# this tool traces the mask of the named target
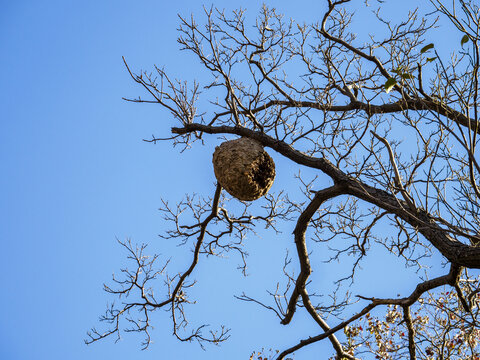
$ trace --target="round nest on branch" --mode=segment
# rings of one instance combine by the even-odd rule
[[[262,145],[257,141],[247,138],[241,138],[236,140],[226,141],[216,148],[213,157],[213,162],[215,175],[220,185],[230,194],[240,200],[252,201],[257,199],[266,194],[274,182],[275,174],[275,165],[273,160],[264,150]]]

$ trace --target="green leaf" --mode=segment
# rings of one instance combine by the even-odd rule
[[[395,78],[389,78],[386,82],[384,86],[386,93],[389,93],[393,88],[396,84],[397,82]]]
[[[403,72],[404,68],[401,66],[397,67],[397,68],[392,70],[392,72],[398,75],[399,75]]]
[[[432,57],[425,59],[428,61],[426,62],[431,62],[435,60],[437,57]]]
[[[421,49],[420,53],[422,53],[422,54],[433,48],[434,48],[434,44],[432,43],[429,44],[425,46]]]
[[[414,79],[414,76],[412,74],[408,73],[405,73],[401,74],[402,78],[405,79]]]
[[[469,41],[469,39],[468,35],[465,34],[462,38],[461,41],[461,46],[462,46]]]

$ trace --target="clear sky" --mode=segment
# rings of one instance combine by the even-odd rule
[[[238,259],[202,262],[197,270],[199,306],[191,309],[191,319],[198,324],[204,319],[213,326],[223,323],[232,328],[232,338],[222,347],[208,347],[206,353],[195,344],[181,344],[172,337],[168,314],[161,312],[155,318],[154,343],[148,351],[141,351],[139,337],[126,334],[117,345],[110,339],[88,346],[82,342],[91,326],[102,327],[96,320],[111,299],[102,290],[102,286],[125,262],[125,253],[115,238],[151,243],[153,249],[186,265],[191,255],[188,249],[161,242],[157,235],[162,232],[162,219],[158,209],[162,197],[175,203],[186,193],[196,192],[204,196],[213,195],[214,181],[211,158],[217,139],[182,154],[168,143],[154,145],[141,141],[153,135],[168,136],[170,127],[177,124],[156,105],[126,103],[121,97],[134,97],[145,94],[129,77],[120,58],[124,55],[134,70],[153,68],[153,64],[164,66],[173,77],[193,79],[200,68],[193,57],[178,51],[176,40],[177,14],[202,14],[202,3],[198,1],[123,0],[109,1],[24,0],[0,2],[0,240],[1,247],[0,276],[0,360],[59,359],[213,359],[247,359],[251,351],[264,347],[287,346],[318,331],[300,315],[291,328],[282,328],[273,315],[253,305],[239,302],[232,297],[247,289],[253,295],[271,287],[282,268],[284,250],[293,245],[293,239],[288,232],[275,238],[247,240],[247,249],[251,255],[250,276],[244,280],[236,269]],[[276,1],[266,3],[300,22],[318,21],[325,8],[324,1]],[[288,189],[295,169],[279,160],[279,180],[272,191]],[[220,7],[244,6],[253,18],[260,8],[261,2],[244,0],[235,2],[216,0],[213,5]],[[307,359],[320,349],[314,347],[299,354],[298,359]],[[329,288],[326,279],[319,287]],[[271,266],[265,266],[266,255]]]

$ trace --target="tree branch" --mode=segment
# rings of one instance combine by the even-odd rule
[[[173,133],[182,135],[197,131],[212,134],[234,134],[251,138],[274,150],[300,165],[318,169],[330,177],[337,184],[345,185],[345,194],[351,195],[375,205],[391,213],[395,214],[414,227],[444,256],[452,263],[469,268],[480,268],[480,247],[475,247],[461,243],[453,238],[442,228],[437,224],[434,217],[420,207],[415,215],[411,212],[407,203],[397,198],[384,190],[373,187],[357,179],[350,177],[326,159],[308,156],[295,149],[283,141],[274,139],[266,134],[257,132],[244,127],[216,126],[210,126],[196,123],[192,123],[180,128],[172,128]]]

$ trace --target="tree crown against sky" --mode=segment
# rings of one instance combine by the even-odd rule
[[[182,49],[194,55],[211,79],[204,84],[173,80],[162,68],[137,73],[125,62],[129,74],[146,92],[149,98],[126,99],[133,102],[160,104],[177,122],[170,135],[155,137],[150,142],[164,140],[186,149],[209,141],[213,136],[250,138],[289,162],[289,166],[308,170],[310,177],[296,171],[296,179],[303,192],[294,196],[287,191],[271,192],[260,200],[239,202],[217,184],[209,197],[188,196],[175,206],[164,201],[161,208],[168,229],[160,236],[193,247],[190,264],[181,272],[170,274],[168,261],[157,255],[148,256],[144,245],[136,246],[130,241],[122,242],[134,267],[125,268],[104,290],[122,299],[108,308],[103,320],[110,325],[105,332],[93,329],[86,343],[121,334],[122,330],[144,334],[144,348],[149,347],[153,312],[168,309],[174,336],[183,341],[197,341],[203,348],[207,343],[220,344],[230,337],[227,327],[211,330],[204,325],[194,327],[187,320],[188,313],[196,311],[191,294],[198,262],[229,253],[239,255],[241,272],[246,273],[248,259],[245,239],[262,226],[273,236],[290,227],[294,253],[285,254],[282,279],[276,279],[267,299],[243,293],[235,297],[277,317],[281,325],[288,326],[299,313],[306,313],[319,328],[315,333],[287,344],[278,344],[274,359],[284,359],[322,341],[331,343],[332,359],[380,358],[385,359],[479,359],[478,280],[476,269],[480,268],[479,225],[479,166],[475,153],[478,142],[478,84],[480,12],[475,2],[461,0],[446,4],[438,0],[430,0],[431,12],[424,18],[419,10],[412,10],[405,19],[383,18],[381,2],[371,2],[373,18],[383,30],[365,39],[356,37],[352,1],[328,1],[325,12],[315,24],[305,24],[286,19],[274,9],[264,6],[253,23],[242,9],[229,13],[213,8],[205,9],[204,18],[180,17],[179,42]],[[364,263],[379,261],[373,255],[378,248],[385,249],[392,258],[403,260],[407,268],[417,273],[417,282],[409,293],[400,294],[393,277],[386,297],[374,297],[367,293],[350,293]],[[310,280],[317,263],[311,259],[313,248],[326,254],[327,266],[339,260],[342,265],[333,287],[319,288]],[[446,22],[456,33],[459,41],[447,45],[453,54],[448,58],[428,36]],[[429,264],[443,265],[441,275],[427,269]]]

